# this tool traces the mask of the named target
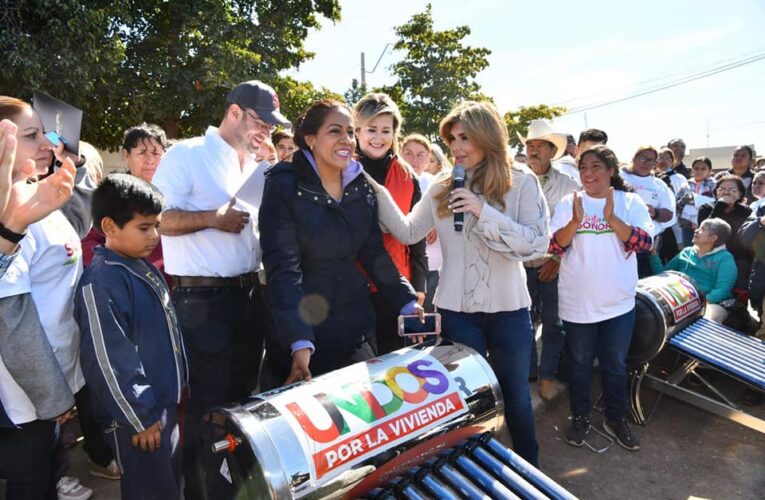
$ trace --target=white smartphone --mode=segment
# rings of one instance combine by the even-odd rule
[[[398,315],[398,334],[402,337],[422,335],[438,335],[441,331],[441,317],[439,313],[430,313],[424,315],[424,322],[421,321],[420,316],[416,315]]]

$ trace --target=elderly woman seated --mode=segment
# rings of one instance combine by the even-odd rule
[[[731,236],[731,227],[727,222],[719,218],[710,218],[704,220],[694,233],[692,246],[684,248],[680,253],[663,266],[659,257],[654,253],[651,258],[652,270],[657,273],[667,270],[679,271],[691,277],[706,296],[707,302],[705,317],[721,324],[729,314],[719,303],[734,296],[732,292],[737,276],[736,264],[732,254],[727,250],[725,244]]]

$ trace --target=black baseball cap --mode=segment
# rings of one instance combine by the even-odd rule
[[[226,100],[228,104],[236,104],[241,107],[255,111],[260,118],[270,124],[275,125],[280,125],[286,128],[291,128],[291,122],[279,112],[279,100],[277,95],[273,88],[262,82],[257,80],[252,80],[241,83],[228,93]]]

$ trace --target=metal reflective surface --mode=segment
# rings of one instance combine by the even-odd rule
[[[231,498],[330,498],[355,497],[366,493],[423,461],[468,438],[484,432],[499,429],[503,423],[503,400],[497,379],[484,358],[464,345],[441,340],[425,343],[319,377],[312,381],[254,396],[241,404],[217,409],[207,415],[202,434],[200,466],[207,496],[216,500]],[[389,366],[399,360],[424,359],[436,360],[445,370],[450,384],[460,396],[465,408],[461,413],[447,414],[419,430],[413,430],[400,442],[392,440],[393,445],[360,454],[356,464],[349,460],[347,468],[339,467],[322,477],[320,462],[306,445],[306,436],[283,409],[285,399],[312,386],[325,387],[329,381],[346,380],[363,384],[358,378],[361,364],[371,380],[381,380],[376,366]],[[336,406],[327,406],[326,401],[348,396],[339,389],[337,395],[328,390],[316,396],[328,410],[323,419],[316,419],[316,432],[321,431],[345,416],[345,425],[355,426],[354,433],[374,428],[374,419],[366,423],[339,413]],[[339,447],[333,458],[340,461],[344,447]],[[416,416],[417,408],[408,415],[410,424]],[[221,452],[214,452],[215,446],[226,449]]]
[[[705,297],[696,284],[685,274],[673,271],[668,271],[661,274],[642,279],[638,282],[636,298],[636,317],[630,349],[627,361],[628,366],[637,366],[652,360],[662,349],[671,335],[690,323],[703,316],[706,302]]]

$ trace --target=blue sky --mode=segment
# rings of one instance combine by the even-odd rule
[[[765,52],[765,0],[727,0],[723,2],[676,0],[628,2],[594,0],[533,2],[529,0],[437,0],[432,2],[436,30],[467,24],[473,30],[465,43],[491,49],[490,66],[476,78],[503,113],[522,105],[567,103],[569,107],[619,98],[676,78],[691,75],[725,62]],[[641,144],[661,145],[672,137],[683,136],[690,148],[754,143],[760,155],[765,153],[765,58],[754,63],[663,91],[585,112],[587,126],[606,129],[611,139],[609,143],[625,162]],[[341,93],[350,87],[352,78],[359,78],[361,52],[366,52],[367,68],[371,69],[386,44],[395,42],[394,27],[407,22],[413,14],[423,11],[427,1],[393,0],[378,2],[341,0],[343,19],[338,23],[325,23],[323,29],[310,33],[305,45],[317,55],[292,75]],[[402,55],[388,50],[375,73],[366,76],[371,87],[393,82],[389,67]],[[556,129],[576,135],[585,127],[585,113],[573,113],[555,120]],[[588,100],[572,101],[583,96],[593,96]],[[636,83],[651,82],[636,88]]]

